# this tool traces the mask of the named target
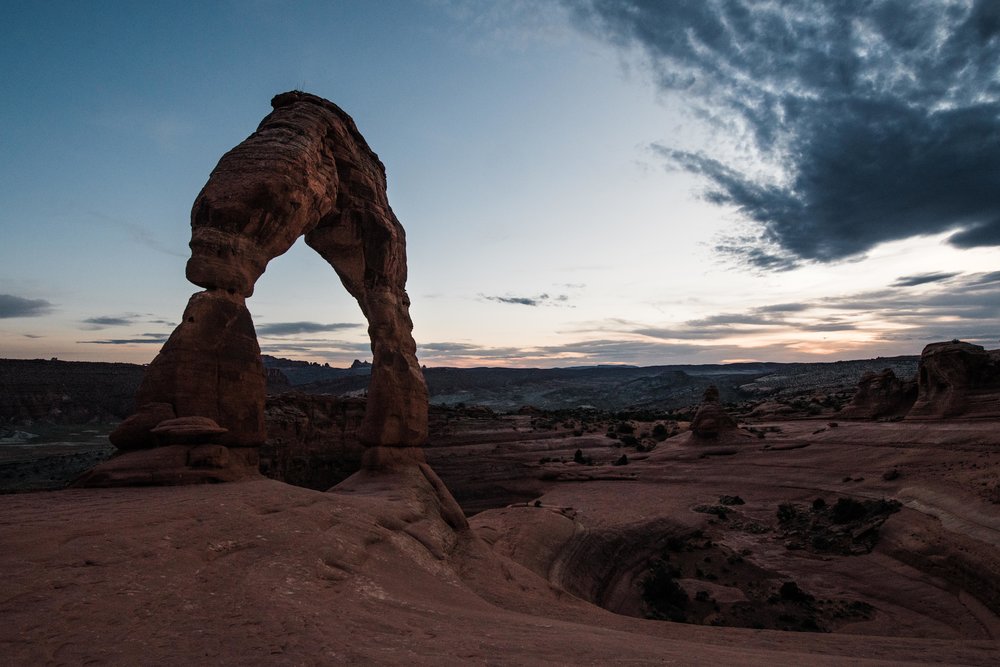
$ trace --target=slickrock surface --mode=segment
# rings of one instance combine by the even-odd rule
[[[721,457],[668,439],[623,467],[611,465],[621,450],[590,435],[515,442],[506,437],[477,446],[442,442],[440,458],[465,462],[469,475],[506,459],[538,472],[586,471],[591,477],[548,475],[534,501],[476,514],[466,530],[432,475],[415,465],[387,475],[364,470],[326,494],[262,479],[232,484],[134,489],[86,489],[0,496],[0,566],[6,581],[0,601],[0,654],[13,664],[324,664],[346,662],[389,664],[859,664],[894,663],[997,664],[1000,515],[988,495],[1000,458],[1000,444],[986,422],[848,423],[816,432],[817,421],[776,423],[765,439]],[[785,503],[809,513],[817,497],[834,509],[840,500],[896,499],[902,504],[880,527],[872,552],[851,555],[797,548],[778,516]],[[686,615],[719,614],[723,623],[740,622],[741,605],[753,605],[777,625],[815,623],[833,632],[791,632],[646,620],[641,594],[643,577],[667,555],[690,599]],[[594,465],[572,463],[573,448],[582,448]],[[562,460],[539,465],[541,452]]]

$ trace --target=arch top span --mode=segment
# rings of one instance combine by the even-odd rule
[[[364,139],[351,118],[333,102],[295,90],[272,98],[273,111],[263,119],[256,131],[222,157],[192,206],[190,256],[186,266],[186,278],[205,290],[190,297],[183,319],[148,368],[136,397],[137,411],[112,434],[112,442],[122,450],[143,450],[166,444],[222,447],[252,468],[257,447],[266,439],[263,416],[265,393],[264,374],[254,328],[245,303],[270,260],[286,252],[300,236],[330,264],[367,319],[373,357],[366,412],[359,436],[366,449],[365,462],[369,467],[423,461],[421,446],[427,439],[427,389],[417,360],[405,284],[407,279],[405,233],[387,201],[385,167]]]

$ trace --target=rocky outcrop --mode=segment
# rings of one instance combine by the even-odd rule
[[[280,369],[274,368],[265,368],[265,376],[266,390],[268,394],[276,394],[291,390],[291,384],[287,376]]]
[[[141,413],[148,404],[169,404],[178,418],[206,418],[223,430],[203,434],[211,443],[242,451],[232,458],[241,470],[255,465],[257,448],[265,443],[265,375],[251,318],[245,302],[270,260],[286,252],[300,236],[331,265],[368,320],[373,357],[366,412],[356,434],[366,448],[365,465],[376,468],[424,462],[420,446],[427,438],[427,389],[416,357],[406,287],[405,232],[387,203],[385,169],[347,114],[330,102],[306,93],[290,92],[275,96],[270,113],[251,136],[222,157],[193,205],[191,251],[186,270],[187,279],[206,290],[192,295],[182,321],[147,370],[135,400]],[[146,449],[162,444],[151,421],[131,421],[128,439],[131,448]],[[195,475],[204,480],[231,479],[229,472]],[[151,466],[161,465],[158,458],[145,456]],[[142,452],[128,453],[137,462]],[[101,484],[115,483],[105,475]],[[113,440],[125,437],[116,431]]]
[[[1000,350],[987,351],[981,346],[955,340],[950,342],[933,343],[926,346],[921,355],[918,376],[918,395],[915,404],[907,415],[907,419],[936,419],[956,417],[1000,417]]]
[[[736,421],[726,413],[719,401],[719,389],[714,385],[710,385],[705,391],[703,399],[689,427],[693,435],[699,439],[714,440],[725,434],[738,431],[738,427]]]
[[[358,436],[365,412],[365,399],[305,394],[298,392],[289,392],[279,395],[269,396],[266,403],[265,418],[268,434],[267,443],[260,449],[260,470],[266,476],[299,486],[325,491],[360,469],[364,450]]]
[[[864,374],[859,381],[858,388],[850,404],[844,407],[836,416],[845,418],[870,419],[903,417],[912,408],[917,396],[917,380],[900,380],[891,369],[887,368],[879,372],[872,372]]]

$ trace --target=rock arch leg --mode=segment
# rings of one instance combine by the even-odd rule
[[[384,167],[347,114],[326,100],[298,91],[275,96],[272,111],[250,137],[223,156],[193,205],[191,255],[186,270],[187,279],[206,290],[192,296],[181,322],[148,369],[137,395],[138,410],[110,436],[122,450],[138,450],[131,458],[97,468],[84,483],[115,484],[226,480],[252,469],[255,455],[239,456],[235,473],[230,450],[253,452],[266,438],[263,419],[265,383],[256,337],[245,301],[270,260],[284,253],[301,236],[331,264],[368,319],[373,355],[371,384],[361,438],[368,449],[364,462],[371,468],[424,461],[420,447],[427,438],[427,389],[417,360],[406,292],[405,232],[388,205]],[[169,455],[163,445],[185,446]]]
[[[358,436],[366,447],[365,464],[376,467],[402,461],[424,461],[420,447],[427,439],[427,390],[416,355],[416,344],[412,337],[412,322],[409,315],[409,299],[404,289],[406,277],[405,240],[403,229],[387,206],[383,208],[378,202],[364,201],[359,205],[329,217],[306,236],[306,242],[334,267],[348,291],[356,298],[368,322],[373,358],[366,414]]]

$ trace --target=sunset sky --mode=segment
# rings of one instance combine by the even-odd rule
[[[611,363],[648,365],[746,360],[817,361],[918,353],[927,342],[956,338],[1000,348],[1000,2],[961,0],[845,2],[655,1],[394,1],[42,2],[7,0],[0,16],[0,357],[149,362],[198,288],[184,280],[191,204],[221,155],[254,131],[276,93],[297,88],[328,98],[350,113],[387,168],[390,204],[407,231],[411,312],[421,362],[431,366],[570,366]],[[264,353],[343,366],[371,356],[363,317],[330,267],[301,242],[271,263],[249,302]]]

